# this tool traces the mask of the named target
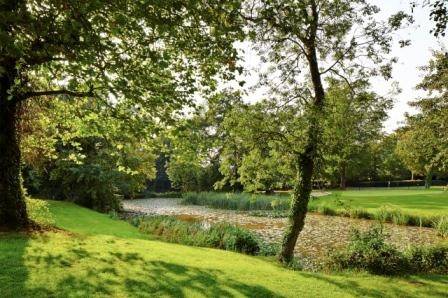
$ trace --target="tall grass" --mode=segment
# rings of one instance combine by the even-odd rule
[[[288,210],[290,206],[290,200],[289,196],[273,195],[272,196],[244,193],[227,193],[205,192],[197,193],[193,192],[183,194],[181,203],[187,205],[199,205],[219,209],[238,210],[242,211],[259,210]]]
[[[166,192],[160,192],[160,193],[148,191],[143,193],[144,198],[180,198],[182,197],[182,193],[174,191]]]
[[[251,211],[250,215],[256,216],[279,217],[286,217],[290,206],[290,197],[288,194],[280,195],[269,195],[242,193],[190,192],[182,195],[181,203],[187,205],[194,205],[207,206],[212,208],[221,209],[247,211]],[[438,230],[438,234],[443,237],[448,237],[448,217],[437,215],[430,216],[411,214],[390,205],[384,205],[379,208],[372,210],[356,207],[352,207],[348,204],[342,204],[338,207],[322,204],[315,204],[311,199],[308,209],[309,211],[329,216],[339,216],[360,219],[376,220],[385,223],[393,223],[399,225],[417,226],[434,228]]]
[[[265,243],[257,236],[249,230],[233,225],[226,223],[218,223],[209,225],[205,225],[198,221],[192,222],[188,222],[180,220],[172,216],[164,216],[158,215],[145,217],[133,222],[138,227],[141,232],[156,236],[162,240],[169,242],[195,246],[208,247],[234,251],[254,255],[271,255],[276,253],[277,249],[272,245]]]
[[[434,221],[434,227],[437,231],[439,236],[446,238],[448,238],[448,216],[444,216]]]
[[[445,225],[442,220],[443,216],[436,215],[430,216],[418,215],[407,213],[400,209],[385,205],[375,210],[371,210],[360,208],[346,207],[342,209],[335,208],[331,206],[321,205],[316,206],[310,205],[309,207],[309,211],[330,216],[339,216],[360,219],[376,220],[383,223],[393,223],[399,225],[415,226],[436,228],[440,225],[440,229],[444,229]],[[442,236],[443,233],[438,232]]]

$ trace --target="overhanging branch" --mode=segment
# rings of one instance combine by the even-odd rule
[[[24,100],[32,97],[47,96],[65,95],[73,97],[93,97],[94,95],[93,89],[88,90],[90,91],[84,92],[74,91],[66,89],[59,89],[55,90],[47,90],[39,91],[27,92],[23,94],[20,98],[20,99]]]

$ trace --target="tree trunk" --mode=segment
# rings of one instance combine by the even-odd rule
[[[0,226],[16,229],[28,225],[28,218],[21,181],[20,156],[20,150],[17,126],[19,119],[19,101],[14,99],[8,98],[8,92],[14,80],[14,75],[6,75],[9,74],[14,74],[14,70],[11,71],[12,66],[0,79]]]
[[[279,260],[284,263],[288,263],[292,261],[294,254],[294,248],[298,237],[303,228],[307,211],[308,204],[312,188],[312,179],[314,171],[314,162],[317,152],[317,147],[320,140],[320,127],[319,122],[325,98],[325,94],[321,79],[318,63],[315,45],[315,36],[308,41],[306,46],[308,63],[314,90],[314,98],[310,110],[309,126],[307,134],[307,141],[304,152],[298,156],[298,174],[294,189],[289,217],[289,223],[283,239],[281,253],[280,251]],[[314,4],[313,9],[314,20],[317,24],[317,8]]]
[[[298,237],[304,226],[307,209],[310,196],[312,189],[312,180],[314,165],[314,158],[312,158],[314,151],[314,146],[309,143],[307,148],[303,154],[299,158],[299,172],[297,175],[297,179],[294,188],[289,219],[289,223],[283,239],[281,252],[279,258],[280,261],[284,263],[289,263],[293,259],[294,249]]]
[[[345,190],[346,188],[346,168],[345,164],[343,164],[341,165],[340,174],[340,189]]]
[[[430,171],[432,170],[428,171],[425,177],[425,189],[429,189],[431,187],[432,181],[432,171]]]

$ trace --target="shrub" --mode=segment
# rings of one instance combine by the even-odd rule
[[[219,236],[222,242],[222,247],[218,246],[217,248],[234,251],[240,252],[253,255],[257,254],[260,250],[260,247],[258,238],[254,236],[254,234],[247,230],[236,226],[225,223],[219,223],[221,224],[212,225],[208,232]]]
[[[435,220],[433,223],[434,228],[437,230],[438,235],[445,238],[448,237],[448,218],[446,215]]]
[[[365,270],[371,273],[387,275],[401,274],[407,270],[407,263],[402,253],[392,246],[385,242],[385,235],[381,227],[375,227],[365,232],[361,232],[355,229],[352,233],[350,242],[345,251],[338,253],[334,253],[330,258],[328,262],[329,267],[337,270],[344,269],[352,269]]]
[[[138,224],[140,231],[157,236],[163,240],[170,242],[196,246],[210,247],[215,248],[245,253],[254,255],[259,253],[262,245],[261,240],[250,231],[237,226],[224,223],[213,224],[208,227],[199,222],[185,222],[171,216],[162,216],[158,215],[141,218],[133,224]]]
[[[410,265],[413,273],[425,273],[444,274],[448,274],[448,246],[444,245],[437,245],[439,246],[427,247],[411,247],[406,253],[407,258]]]
[[[281,245],[277,243],[268,243],[262,242],[260,248],[259,255],[264,256],[273,256],[278,255],[279,251],[280,252]]]
[[[46,201],[37,199],[26,198],[26,201],[27,209],[30,219],[37,223],[38,224],[45,227],[53,226],[55,223],[55,221],[52,214],[49,209],[48,204]]]
[[[347,269],[364,270],[376,274],[386,275],[409,274],[431,273],[436,274],[448,274],[448,245],[426,246],[413,246],[402,252],[392,245],[385,243],[386,236],[383,232],[381,227],[374,227],[364,233],[354,229],[351,239],[347,247],[341,252],[332,253],[327,260],[326,264],[330,269],[341,270]]]

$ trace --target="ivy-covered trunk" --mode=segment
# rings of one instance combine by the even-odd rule
[[[8,97],[8,92],[13,81],[13,76],[3,75],[0,79],[0,226],[11,228],[19,228],[28,225],[28,219],[24,196],[21,183],[20,156],[20,151],[19,140],[17,131],[17,127],[19,119],[19,102]]]
[[[279,258],[281,262],[288,263],[292,260],[297,239],[304,226],[309,200],[312,189],[312,180],[314,164],[314,158],[313,158],[315,147],[310,141],[304,153],[299,156],[299,161],[298,163],[299,169],[292,196],[292,200],[289,218],[289,223],[283,239],[282,248]]]
[[[309,201],[312,189],[312,180],[314,172],[314,166],[318,144],[320,140],[320,118],[323,107],[325,95],[320,74],[314,41],[310,41],[307,46],[307,57],[309,65],[311,77],[314,89],[314,97],[309,109],[309,125],[307,135],[307,142],[303,152],[298,157],[298,172],[295,184],[294,189],[289,217],[289,223],[283,239],[282,248],[279,256],[279,260],[284,263],[289,263],[293,258],[295,245],[297,241],[298,237],[304,226]]]

